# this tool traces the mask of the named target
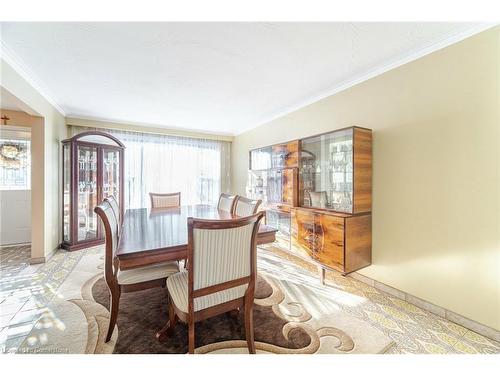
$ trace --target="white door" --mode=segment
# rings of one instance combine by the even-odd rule
[[[31,243],[31,190],[4,190],[0,192],[0,245],[4,245],[24,243]]]
[[[0,133],[0,245],[5,245],[25,243],[31,243],[31,152],[30,135],[29,128],[16,127],[12,126],[2,126]]]

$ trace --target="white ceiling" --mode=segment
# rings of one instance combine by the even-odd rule
[[[237,134],[361,80],[415,58],[480,30],[484,25],[469,23],[2,23],[2,37],[6,55],[25,71],[50,100],[56,103],[68,117],[94,118],[111,121],[132,122],[224,134]]]

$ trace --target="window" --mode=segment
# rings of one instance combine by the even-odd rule
[[[181,192],[181,205],[206,204],[217,204],[220,193],[224,191],[229,191],[229,168],[230,146],[229,142],[133,132],[110,130],[104,130],[124,143],[125,147],[124,174],[125,208],[141,208],[150,206],[149,192],[160,193]],[[72,128],[73,134],[92,129],[84,128]]]
[[[27,190],[31,189],[31,167],[30,140],[21,140],[0,138],[0,190]]]

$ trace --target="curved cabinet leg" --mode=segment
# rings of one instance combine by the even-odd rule
[[[319,279],[321,284],[324,285],[325,283],[325,269],[320,265],[318,265]]]

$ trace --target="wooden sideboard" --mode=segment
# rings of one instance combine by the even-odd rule
[[[346,274],[371,264],[371,213],[352,215],[317,210],[306,208],[292,208],[291,213],[291,245],[290,250],[295,254],[316,262],[323,267],[331,268]]]
[[[358,270],[371,264],[372,146],[372,130],[359,127],[350,127],[310,137],[251,150],[249,156],[250,166],[247,187],[247,195],[256,199],[263,199],[262,210],[266,211],[266,223],[278,229],[277,237],[281,248],[318,265],[322,281],[325,269],[333,269],[345,274]]]

